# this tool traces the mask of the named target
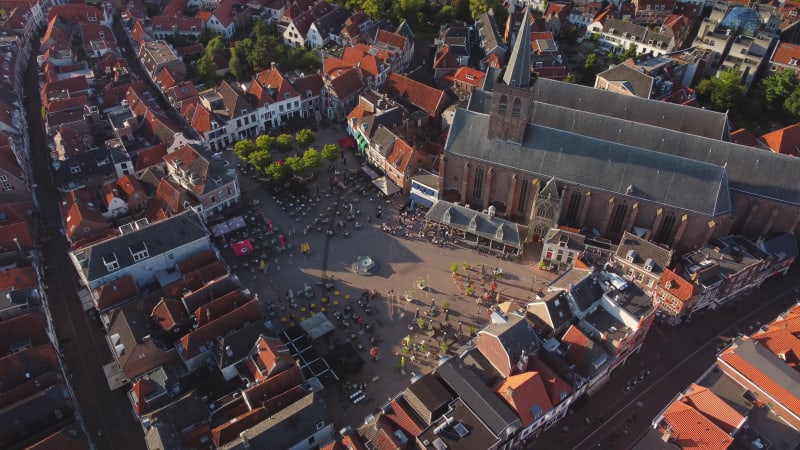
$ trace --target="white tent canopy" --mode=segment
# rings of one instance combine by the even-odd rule
[[[322,313],[319,313],[300,323],[301,328],[307,333],[312,340],[316,340],[321,337],[334,330],[336,328],[331,321]]]
[[[384,176],[373,180],[373,184],[386,196],[389,196],[395,193],[400,191],[400,188],[393,183]]]

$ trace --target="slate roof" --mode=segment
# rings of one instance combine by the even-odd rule
[[[554,177],[558,180],[620,195],[627,195],[629,185],[636,188],[633,197],[711,216],[723,214],[732,209],[725,169],[717,165],[594,138],[537,124],[528,124],[522,145],[487,139],[490,116],[461,109],[456,111],[444,150],[471,159],[521,171],[540,178]],[[697,195],[697,192],[705,192],[711,195]]]
[[[451,358],[435,371],[443,380],[458,396],[486,425],[496,436],[502,437],[507,431],[512,432],[519,428],[521,422],[516,413],[487,386],[480,379],[472,370],[464,366],[459,358]]]
[[[209,420],[209,412],[199,393],[195,391],[190,391],[178,398],[169,404],[142,416],[142,419],[148,418],[152,424],[157,422],[174,425],[177,430],[182,430],[194,425],[205,423]]]
[[[444,409],[444,407],[454,398],[451,394],[439,380],[432,374],[427,374],[409,386],[404,393],[404,397],[412,409],[427,423],[433,421]]]
[[[226,367],[239,361],[246,357],[248,353],[256,342],[259,336],[268,332],[268,330],[262,322],[257,322],[248,325],[223,338],[220,343],[215,356],[220,368]]]
[[[572,324],[561,339],[562,343],[567,344],[569,347],[564,359],[578,370],[585,377],[590,378],[610,360],[609,356],[598,344],[588,337],[579,329]]]
[[[643,73],[625,64],[619,64],[597,75],[597,77],[605,80],[632,95],[644,98],[650,98],[653,88],[654,78]]]
[[[106,148],[98,148],[73,155],[68,160],[58,163],[54,171],[54,180],[59,189],[66,190],[81,186],[85,183],[91,180],[111,180],[116,179],[116,171],[113,162],[111,151]]]
[[[439,200],[433,204],[426,214],[427,219],[495,241],[499,242],[517,249],[521,248],[521,238],[518,224],[496,217],[491,217],[487,214],[452,203],[443,200]]]
[[[332,420],[322,399],[315,393],[309,393],[301,399],[293,403],[279,412],[270,415],[270,420],[264,420],[243,432],[241,436],[221,448],[225,450],[252,448],[289,448],[298,443],[305,440],[317,431],[316,427],[319,422],[330,424]],[[248,442],[243,442],[242,436],[246,438]]]
[[[796,238],[793,233],[781,233],[780,235],[764,240],[763,245],[766,252],[783,260],[791,258],[796,258],[798,255],[798,247]]]
[[[648,241],[634,234],[625,231],[617,248],[615,256],[618,261],[622,261],[631,264],[640,268],[644,267],[647,261],[652,260],[655,264],[651,271],[655,275],[659,274],[669,266],[672,254],[671,250],[664,248],[659,245]],[[629,254],[636,255],[632,263],[627,260]]]
[[[548,330],[544,330],[548,333],[558,330],[570,322],[573,316],[570,309],[566,290],[554,290],[546,293],[544,298],[535,300],[528,304],[527,310],[529,314],[535,316],[532,320],[534,323],[538,321],[547,326]]]
[[[80,268],[85,278],[91,282],[111,273],[102,259],[113,254],[118,262],[120,271],[136,263],[128,247],[146,242],[150,259],[157,257],[183,245],[208,237],[208,232],[199,216],[193,211],[188,211],[131,232],[87,246],[79,251],[73,252],[80,262]]]
[[[585,236],[579,233],[559,228],[550,228],[548,231],[543,241],[545,243],[549,243],[553,245],[557,245],[562,242],[566,243],[568,248],[572,250],[581,250],[584,248]]]

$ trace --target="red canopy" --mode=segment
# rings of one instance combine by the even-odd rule
[[[248,240],[244,240],[242,241],[236,242],[232,244],[232,247],[236,256],[241,257],[246,256],[253,253],[253,248],[252,243]]]
[[[356,142],[353,138],[348,136],[349,137],[343,137],[338,140],[338,144],[342,147],[348,148],[349,147],[354,147],[356,146]]]

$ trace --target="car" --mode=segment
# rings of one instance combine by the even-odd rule
[[[216,160],[221,160],[222,158],[222,152],[216,152],[211,155],[212,158]]]

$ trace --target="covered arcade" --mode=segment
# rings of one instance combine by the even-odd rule
[[[520,239],[519,224],[499,218],[490,213],[485,213],[442,200],[437,200],[425,215],[426,227],[433,227],[443,234],[449,232],[469,242],[474,242],[477,247],[506,254],[521,255],[523,248],[523,244]]]

